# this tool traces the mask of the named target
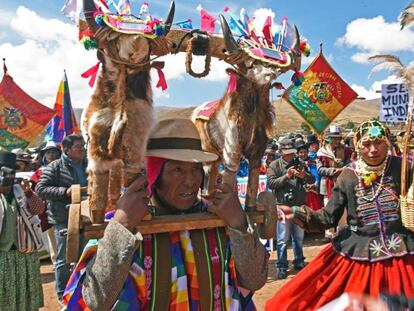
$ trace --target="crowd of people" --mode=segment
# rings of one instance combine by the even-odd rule
[[[146,168],[120,198],[102,239],[87,241],[81,238],[79,245],[80,258],[75,267],[66,262],[66,236],[72,184],[87,186],[85,140],[79,135],[67,135],[60,146],[51,141],[29,152],[17,148],[11,152],[0,151],[1,178],[0,183],[0,310],[38,310],[43,304],[38,247],[27,248],[24,234],[31,226],[34,235],[38,235],[35,226],[41,226],[43,243],[54,265],[57,297],[62,308],[73,310],[136,310],[146,309],[205,310],[215,309],[238,310],[254,310],[252,298],[254,292],[264,286],[268,276],[268,252],[261,243],[255,226],[241,207],[236,191],[227,185],[218,185],[215,193],[207,200],[200,198],[204,176],[202,163],[216,161],[218,156],[202,150],[199,134],[191,121],[182,119],[160,121],[151,135],[146,160]],[[260,173],[267,176],[267,188],[274,193],[278,220],[275,232],[277,278],[285,280],[289,271],[287,248],[291,240],[294,254],[292,268],[300,272],[268,301],[266,308],[270,310],[315,310],[346,293],[355,293],[359,304],[373,303],[367,295],[371,295],[378,304],[413,307],[414,289],[414,234],[402,226],[399,211],[399,193],[401,165],[400,152],[388,129],[378,121],[367,121],[360,125],[351,139],[346,139],[338,126],[330,126],[321,141],[315,134],[304,135],[293,133],[269,140]],[[228,227],[141,235],[136,229],[145,215],[175,215],[211,212],[222,218]],[[304,231],[325,231],[326,238],[332,242],[310,263],[306,264],[303,249]],[[242,159],[238,176],[243,177],[248,168],[248,160]],[[173,147],[168,141],[181,142]],[[24,223],[24,216],[30,220]]]

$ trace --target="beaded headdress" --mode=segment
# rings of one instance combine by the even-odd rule
[[[362,141],[366,139],[385,139],[389,145],[390,133],[389,129],[378,120],[367,120],[361,124],[357,129],[354,136],[354,143],[357,153],[360,150]]]

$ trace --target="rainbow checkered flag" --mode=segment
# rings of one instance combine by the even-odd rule
[[[25,92],[14,82],[12,77],[8,74],[6,65],[4,63],[4,75],[0,85],[0,148],[10,151],[16,148],[25,148],[34,141],[37,137],[45,128],[55,113],[53,110],[43,105],[34,99]]]
[[[71,103],[68,81],[66,75],[65,71],[63,78],[59,86],[54,107],[54,110],[56,114],[50,123],[46,131],[45,141],[53,141],[57,143],[62,142],[64,136],[72,134],[80,134],[80,131],[76,121],[73,109]]]
[[[304,82],[299,86],[291,85],[285,92],[283,96],[289,103],[301,116],[310,127],[320,135],[338,115],[346,107],[357,97],[357,93],[349,86],[341,78],[333,69],[324,57],[321,52],[304,72]]]

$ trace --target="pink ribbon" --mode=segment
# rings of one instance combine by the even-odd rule
[[[98,71],[99,71],[99,67],[101,63],[102,62],[98,62],[98,63],[83,73],[81,75],[82,78],[86,78],[85,79],[90,77],[90,79],[88,83],[90,87],[92,87],[94,86]]]
[[[168,88],[164,73],[163,72],[161,68],[155,67],[157,71],[159,80],[156,86],[157,88],[161,88],[163,92],[164,91]]]
[[[232,93],[236,92],[237,88],[237,81],[236,77],[234,73],[230,73],[229,84],[228,83],[227,93]]]

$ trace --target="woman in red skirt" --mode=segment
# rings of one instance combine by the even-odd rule
[[[404,294],[410,299],[414,299],[414,233],[402,226],[399,210],[401,159],[387,154],[390,147],[389,131],[381,122],[369,120],[361,124],[355,135],[354,140],[358,155],[358,160],[345,169],[338,178],[337,182],[327,206],[316,212],[305,206],[295,207],[280,206],[287,219],[292,219],[308,231],[319,231],[336,226],[345,209],[348,211],[347,226],[338,232],[331,242],[307,267],[302,270],[267,302],[265,310],[315,310],[344,293],[365,294],[376,297],[381,293],[396,295]]]

